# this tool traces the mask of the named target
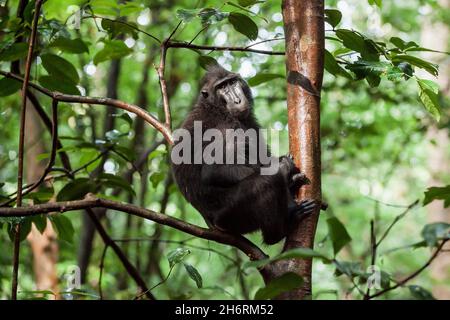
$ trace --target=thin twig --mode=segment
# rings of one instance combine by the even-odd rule
[[[22,206],[23,169],[24,151],[25,124],[26,118],[27,93],[29,81],[34,47],[40,10],[42,4],[42,0],[36,0],[35,6],[35,10],[32,25],[31,34],[29,39],[27,56],[23,83],[22,88],[22,101],[20,121],[19,143],[18,158],[18,163],[17,186],[18,191],[17,204],[18,207]],[[12,300],[17,300],[18,275],[20,247],[20,222],[15,227],[14,243],[13,262],[12,289],[12,295],[11,293]]]
[[[367,297],[367,300],[369,300],[382,295],[388,292],[396,289],[401,286],[405,285],[407,282],[411,280],[417,276],[430,265],[439,254],[447,241],[449,241],[449,239],[444,239],[436,249],[432,256],[431,256],[423,266],[402,280],[397,282],[397,284],[393,286],[384,289],[374,294]]]
[[[228,51],[249,52],[270,55],[281,55],[279,56],[285,55],[285,51],[275,51],[263,50],[253,49],[245,47],[222,46],[197,45],[184,42],[174,41],[170,41],[167,45],[167,47],[172,48],[185,48],[198,50],[221,51]]]
[[[99,292],[100,300],[103,300],[102,280],[102,279],[104,267],[104,262],[107,250],[109,246],[105,244],[105,246],[102,253],[99,268],[99,281],[98,279]]]

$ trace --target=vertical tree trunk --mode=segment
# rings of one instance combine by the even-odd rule
[[[429,186],[440,186],[445,185],[450,173],[450,141],[448,125],[433,122],[429,127],[427,131],[427,140],[436,142],[429,145],[428,154],[428,167],[431,175],[431,179],[428,183]],[[449,51],[448,42],[450,38],[450,30],[447,24],[440,21],[435,21],[435,14],[430,14],[422,25],[422,34],[421,45],[425,47],[445,52]],[[436,285],[433,286],[433,295],[439,299],[450,299],[450,289],[443,282],[448,280],[449,276],[450,260],[450,255],[443,254],[436,258],[431,267],[431,275],[436,281]],[[440,68],[440,72],[438,80],[441,92],[444,97],[448,96],[450,92],[450,60],[447,55],[438,53],[427,52],[423,54],[425,58],[439,64]],[[450,208],[444,209],[442,201],[434,201],[427,206],[428,217],[431,222],[441,221],[450,222]],[[439,4],[445,9],[450,9],[450,0],[438,0]],[[419,76],[426,78],[430,78],[425,72]],[[450,244],[446,244],[446,249],[450,249]],[[443,108],[442,112],[449,112]]]
[[[309,185],[302,187],[298,196],[300,199],[309,198],[321,201],[321,171],[320,148],[320,95],[324,66],[324,0],[282,0],[282,10],[284,22],[286,50],[287,90],[288,119],[290,151],[294,157],[297,165],[306,175],[310,181]],[[314,214],[305,219],[293,229],[286,239],[284,250],[300,247],[313,247],[318,215],[320,210],[319,205]],[[281,262],[280,266],[283,272],[291,271],[297,273],[303,277],[304,285],[298,289],[283,295],[283,299],[300,299],[307,298],[311,293],[311,277],[312,261],[303,259],[293,259]]]
[[[47,221],[47,226],[43,234],[42,234],[33,226],[31,231],[27,238],[30,244],[33,255],[33,269],[35,277],[36,286],[36,290],[50,290],[56,293],[58,292],[58,279],[56,265],[58,258],[59,248],[56,239],[56,234],[52,227],[50,221]],[[26,176],[27,182],[32,182],[38,180],[45,170],[45,161],[37,162],[37,155],[44,153],[45,149],[43,145],[42,135],[44,130],[40,124],[40,119],[33,107],[29,106],[25,127],[27,134],[25,137],[26,149]]]

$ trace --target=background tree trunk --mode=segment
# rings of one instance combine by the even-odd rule
[[[288,119],[290,151],[294,157],[296,164],[306,175],[310,181],[309,185],[302,187],[298,195],[300,199],[309,198],[321,201],[321,171],[320,148],[320,95],[324,66],[324,0],[285,0],[281,3],[284,22],[286,49],[287,93]],[[303,299],[311,295],[311,277],[312,261],[308,259],[292,259],[280,262],[280,268],[283,273],[290,271],[301,275],[304,280],[304,285],[298,289],[283,295],[282,299]],[[300,247],[313,247],[320,205],[314,213],[292,229],[286,240],[284,250]]]
[[[57,294],[58,290],[58,279],[56,265],[58,258],[59,248],[56,239],[56,234],[52,227],[51,223],[47,219],[47,226],[43,234],[38,231],[34,225],[27,238],[30,244],[33,255],[33,268],[35,276],[36,290],[50,290]],[[26,178],[29,183],[38,180],[45,170],[45,161],[37,161],[37,156],[45,152],[42,138],[45,130],[41,125],[39,117],[31,104],[28,109],[25,128],[27,133],[25,136],[26,150]]]

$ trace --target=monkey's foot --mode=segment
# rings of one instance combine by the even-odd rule
[[[311,199],[307,199],[302,201],[298,204],[289,208],[289,213],[291,216],[301,220],[307,216],[313,213],[316,207],[317,207],[317,203],[316,201]]]

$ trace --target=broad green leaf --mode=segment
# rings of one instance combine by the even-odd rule
[[[432,293],[420,286],[416,285],[409,285],[408,288],[411,294],[415,299],[420,300],[436,300],[432,294]]]
[[[184,21],[185,22],[189,22],[195,18],[197,17],[198,11],[199,10],[185,9],[180,9],[176,11],[177,18]]]
[[[229,21],[236,31],[237,31],[248,37],[251,40],[255,40],[258,36],[258,28],[254,21],[249,17],[245,15],[240,13],[232,12],[228,17]]]
[[[176,264],[181,262],[186,256],[190,254],[190,250],[189,250],[185,248],[178,248],[168,253],[167,257],[169,264],[169,265],[171,268]]]
[[[199,63],[200,65],[203,69],[207,70],[209,66],[218,65],[218,62],[213,58],[209,56],[202,55],[200,56],[199,57]]]
[[[96,53],[93,60],[96,65],[102,62],[110,60],[117,59],[124,57],[131,53],[133,50],[127,47],[123,41],[117,40],[112,40],[108,41],[105,41],[105,45],[103,49]]]
[[[344,274],[352,278],[357,277],[364,277],[367,275],[364,271],[360,262],[339,261],[335,261],[336,270],[335,271],[335,276],[339,276],[343,274]]]
[[[221,21],[227,17],[229,16],[229,14],[218,10],[213,8],[204,8],[199,11],[198,15],[200,18],[203,26],[204,25],[205,26],[209,24],[213,24]]]
[[[424,239],[429,247],[433,247],[437,245],[438,241],[441,239],[449,239],[450,237],[450,224],[445,222],[435,222],[437,223],[433,223],[425,225],[421,233]]]
[[[417,43],[411,41],[409,42],[405,42],[405,41],[398,37],[391,37],[390,40],[391,43],[401,50],[404,50],[409,48],[418,47]]]
[[[42,235],[45,230],[47,225],[47,216],[45,215],[37,215],[33,217],[32,216],[32,221],[38,230]]]
[[[70,219],[65,216],[66,215],[60,214],[56,214],[58,215],[53,215],[49,216],[49,218],[58,235],[59,238],[70,243],[73,243],[74,228]]]
[[[24,196],[24,199],[33,199],[34,204],[46,203],[47,202],[54,196],[54,191],[53,187],[45,187],[47,188],[42,188],[37,191],[28,194]]]
[[[186,263],[183,263],[184,266],[190,278],[194,280],[198,288],[202,288],[203,284],[203,281],[201,276],[197,269],[191,265]]]
[[[334,28],[338,25],[342,18],[342,14],[339,10],[333,9],[325,9],[325,21],[327,22]]]
[[[70,62],[63,58],[59,56],[52,54],[45,54],[41,56],[42,64],[45,69],[51,77],[55,77],[59,80],[62,80],[66,82],[71,83],[75,85],[79,82],[80,78],[76,69]]]
[[[243,7],[246,7],[251,6],[261,1],[255,0],[238,0],[238,4]]]
[[[327,50],[325,50],[325,68],[327,71],[335,76],[341,75],[349,79],[353,79],[353,77],[343,68],[339,65],[333,55]]]
[[[152,187],[155,188],[165,179],[166,175],[164,172],[153,172],[149,178],[152,184]]]
[[[0,52],[0,61],[14,61],[22,59],[26,57],[27,55],[28,49],[28,45],[25,43],[15,43],[7,47]]]
[[[425,197],[423,203],[424,206],[435,200],[444,200],[444,207],[446,208],[450,206],[450,185],[446,185],[448,186],[440,187],[432,187],[428,188],[425,192]]]
[[[374,4],[378,6],[380,9],[382,6],[382,0],[368,0],[368,2],[370,5],[374,5]]]
[[[28,234],[30,233],[31,229],[32,221],[32,217],[24,217],[26,218],[21,218],[20,223],[20,234],[19,238],[21,242],[22,241],[25,240]],[[15,232],[17,223],[9,223],[8,226],[8,234],[11,241],[14,241],[15,237]]]
[[[118,14],[119,10],[119,2],[115,0],[90,0],[89,4],[91,8],[94,12],[95,14],[106,15],[115,16]]]
[[[335,255],[347,244],[352,240],[345,227],[337,218],[332,216],[333,217],[328,218],[327,220],[327,224],[330,238],[332,242],[334,254]]]
[[[394,55],[391,59],[394,63],[406,62],[419,68],[421,68],[433,75],[436,76],[438,75],[438,65],[437,65],[414,56],[403,54],[396,54],[398,55]]]
[[[15,93],[20,90],[22,86],[21,82],[8,78],[4,78],[0,79],[0,97],[3,97],[11,95]]]
[[[281,276],[274,279],[270,282],[264,287],[258,290],[255,295],[255,300],[265,300],[274,298],[285,292],[293,290],[300,287],[303,283],[303,278],[299,275],[295,273],[291,272],[287,272]]]
[[[346,29],[339,29],[335,31],[337,37],[343,41],[343,45],[347,48],[360,53],[362,58],[365,60],[373,61],[377,61],[379,58],[379,53],[377,48],[377,44],[371,40],[366,38],[360,34],[358,32]]]
[[[57,48],[64,52],[69,53],[79,54],[83,53],[87,53],[90,51],[89,50],[86,44],[80,39],[70,39],[62,37],[60,37],[51,43],[49,47],[53,48]]]
[[[419,96],[420,100],[428,112],[439,122],[441,115],[439,98],[438,97],[437,85],[433,81],[421,79],[417,78],[417,82],[419,86]]]
[[[136,194],[132,187],[130,183],[129,183],[122,177],[107,173],[103,173],[99,175],[98,181],[101,186],[104,187],[119,188],[124,190],[134,195]]]
[[[268,73],[260,73],[256,75],[248,80],[248,85],[252,87],[255,86],[259,85],[266,82],[270,81],[274,79],[280,78],[284,78],[284,76],[280,74]]]
[[[119,4],[120,14],[120,16],[128,16],[132,14],[137,13],[143,10],[142,6],[141,5],[137,3],[130,2],[128,3]]]
[[[74,85],[71,81],[64,79],[58,79],[57,77],[47,76],[41,76],[39,79],[39,83],[44,87],[52,91],[55,91],[67,94],[77,95],[81,94],[80,93],[78,89],[75,84]]]
[[[102,19],[101,24],[102,28],[107,31],[110,35],[111,39],[116,37],[120,34],[127,34],[131,35],[134,39],[138,39],[138,33],[136,29],[131,26],[137,27],[137,25],[136,24],[131,22],[123,23],[120,21],[106,19]]]
[[[60,191],[57,196],[57,201],[64,201],[75,200],[83,198],[87,193],[95,191],[95,185],[87,178],[79,178],[70,182],[63,187]]]

